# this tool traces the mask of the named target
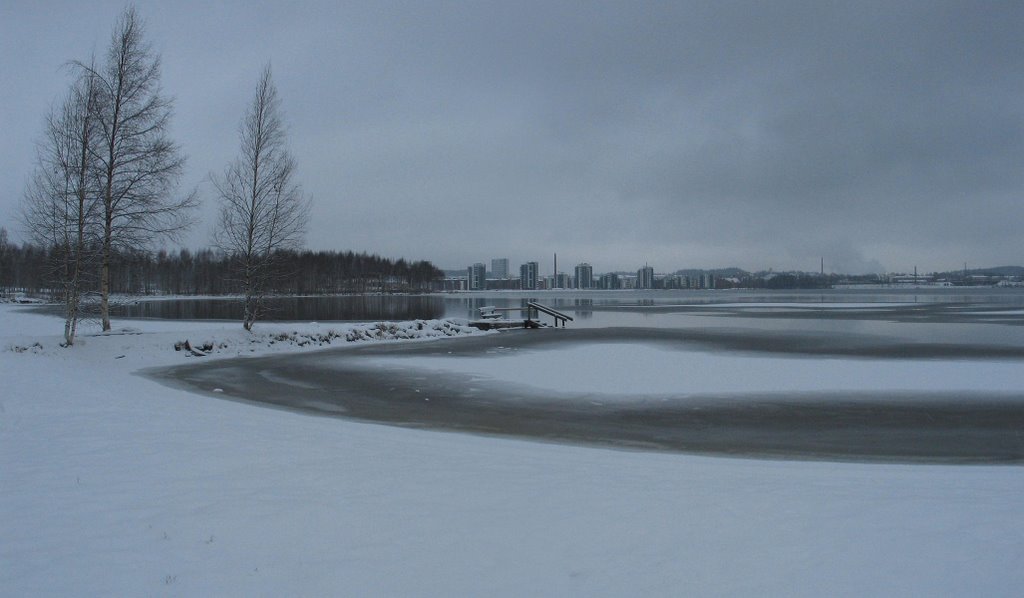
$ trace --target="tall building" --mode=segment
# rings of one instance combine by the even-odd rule
[[[618,289],[622,287],[618,275],[614,273],[607,273],[600,276],[600,289]]]
[[[580,263],[575,268],[575,287],[579,289],[589,289],[593,288],[593,270],[590,264],[586,263]]]
[[[539,266],[537,262],[528,262],[520,265],[520,272],[521,288],[525,290],[536,290],[538,287],[538,274]]]
[[[495,258],[491,260],[491,278],[498,279],[507,279],[509,276],[509,260],[506,258]]]
[[[646,265],[644,267],[638,270],[637,274],[636,289],[654,289],[654,268]]]
[[[466,269],[468,270],[468,290],[485,290],[486,286],[486,266],[482,263],[476,263]]]

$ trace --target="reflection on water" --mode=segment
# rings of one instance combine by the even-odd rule
[[[445,306],[443,298],[436,296],[410,295],[346,295],[335,296],[277,297],[267,299],[267,313],[264,319],[280,321],[360,321],[438,319],[445,316]],[[141,301],[112,308],[115,316],[135,318],[184,319],[201,320],[209,319],[232,320],[242,320],[243,308],[239,299],[203,299]]]

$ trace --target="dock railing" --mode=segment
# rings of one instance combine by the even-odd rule
[[[528,302],[527,305],[528,310],[527,315],[529,320],[531,315],[530,309],[531,310],[538,312],[538,320],[539,318],[539,313],[544,313],[553,317],[555,326],[557,328],[560,320],[564,329],[567,321],[574,321],[573,317],[549,307],[540,304],[535,302]]]

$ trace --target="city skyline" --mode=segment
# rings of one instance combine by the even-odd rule
[[[764,271],[750,272],[737,268],[712,269],[682,268],[659,270],[647,263],[636,271],[595,271],[591,264],[584,262],[577,263],[570,273],[557,267],[557,253],[552,260],[552,273],[542,273],[536,260],[520,264],[519,277],[505,271],[498,273],[488,271],[482,261],[469,266],[464,274],[457,270],[447,270],[445,280],[439,283],[439,288],[446,291],[545,290],[699,290],[756,288],[783,289],[808,288],[907,287],[927,287],[984,286],[1017,287],[1024,285],[1024,266],[1005,266],[970,269],[939,271],[926,272],[918,270],[872,274],[826,273],[823,260],[819,262],[819,270]],[[508,263],[508,258],[492,258],[491,263]]]
[[[718,271],[741,270],[751,273],[766,272],[796,272],[808,274],[858,276],[864,274],[893,275],[909,275],[918,276],[918,268],[915,264],[905,269],[897,269],[881,272],[868,272],[864,273],[839,271],[828,267],[823,257],[818,259],[816,268],[803,268],[785,269],[769,267],[756,270],[748,270],[735,266],[729,266],[704,268],[692,266],[671,265],[660,269],[645,262],[637,269],[624,268],[620,269],[596,269],[588,261],[571,262],[567,269],[557,266],[557,254],[553,254],[550,271],[543,266],[543,262],[535,260],[521,263],[520,269],[528,263],[536,265],[536,275],[540,278],[550,278],[556,274],[570,275],[574,280],[581,266],[588,267],[595,285],[602,274],[613,274],[629,276],[646,268],[650,268],[654,276],[663,277],[689,271],[707,273]],[[491,268],[487,270],[485,260],[475,262],[471,265],[461,268],[440,268],[446,272],[453,272],[471,270],[477,267],[482,267],[486,279],[511,279],[517,277],[510,265],[516,263],[509,258],[490,258]],[[1008,267],[1013,268],[1022,267],[1011,263],[997,264],[973,265],[969,268],[966,262],[959,268],[951,268],[940,270],[921,270],[921,275],[974,270],[988,270]],[[503,274],[495,271],[494,266],[496,262],[504,262]],[[563,266],[567,265],[563,259]]]

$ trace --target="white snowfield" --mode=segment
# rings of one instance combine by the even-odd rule
[[[0,594],[7,596],[644,596],[728,595],[847,596],[1016,596],[1024,583],[1024,468],[1009,466],[925,466],[729,459],[578,447],[390,427],[307,415],[220,400],[169,388],[135,374],[140,368],[271,350],[307,350],[290,342],[250,343],[239,325],[159,322],[132,323],[138,333],[86,337],[73,349],[58,348],[61,320],[0,304]],[[188,357],[171,346],[187,337],[193,345],[222,340],[229,346],[207,358]],[[258,325],[257,331],[322,333],[326,326]]]

